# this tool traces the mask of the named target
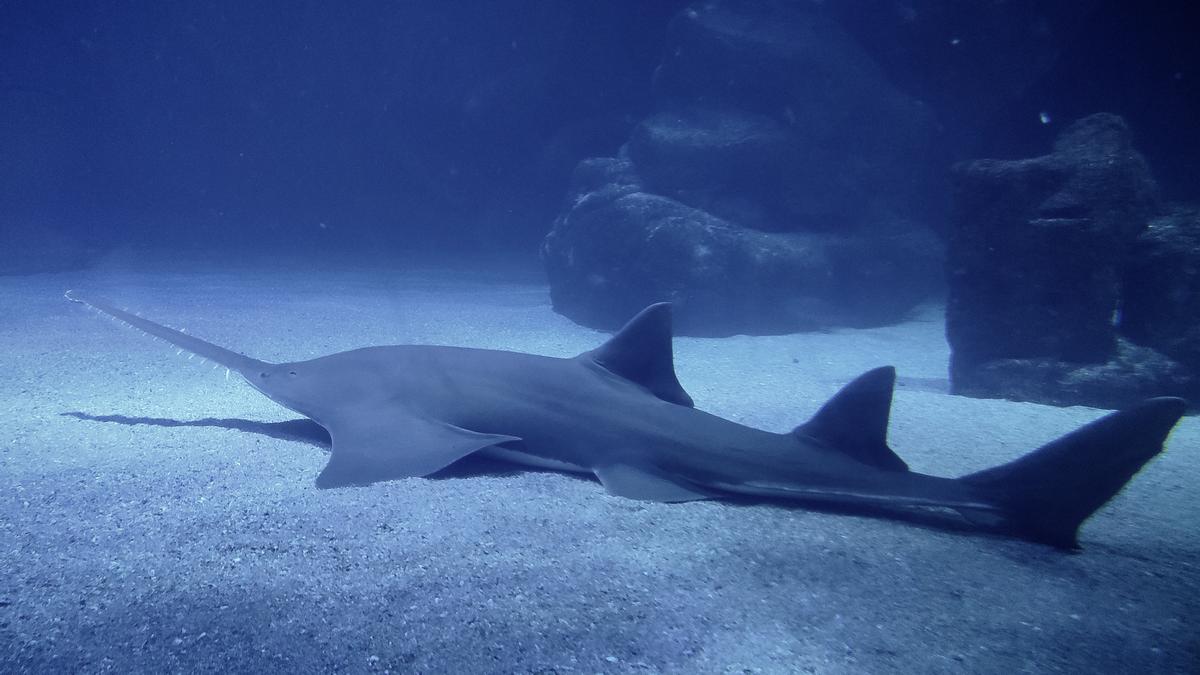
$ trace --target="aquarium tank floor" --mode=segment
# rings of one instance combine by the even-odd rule
[[[606,337],[555,314],[539,275],[510,268],[237,263],[214,260],[146,263],[153,257],[108,262],[88,271],[0,278],[0,406],[5,423],[0,452],[0,672],[201,671],[540,673],[1187,672],[1200,661],[1195,619],[1200,613],[1200,499],[1200,418],[1184,418],[1163,454],[1082,529],[1082,554],[936,526],[919,516],[910,524],[859,514],[728,503],[653,504],[610,497],[591,480],[470,461],[439,477],[319,492],[312,483],[327,459],[328,438],[236,379],[116,323],[101,322],[61,296],[69,287],[97,292],[147,316],[258,358],[290,361],[372,344],[454,344],[568,356],[590,349]],[[844,383],[868,368],[893,363],[899,374],[889,442],[914,470],[953,477],[1005,461],[1102,415],[1103,411],[950,396],[941,306],[926,305],[896,327],[763,337],[679,338],[675,344],[678,377],[702,409],[751,425],[782,432],[804,420]]]

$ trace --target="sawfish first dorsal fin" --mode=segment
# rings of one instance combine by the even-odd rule
[[[849,456],[863,463],[885,470],[906,471],[908,465],[887,446],[886,438],[895,379],[895,369],[889,365],[866,372],[845,386],[833,397],[807,422],[794,430],[792,434],[816,440],[831,449]]]
[[[659,399],[688,407],[694,407],[693,401],[680,384],[674,371],[670,303],[652,304],[640,312],[619,331],[599,347],[582,354],[576,358],[592,360],[611,372],[646,388]]]

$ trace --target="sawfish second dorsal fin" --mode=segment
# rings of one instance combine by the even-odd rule
[[[860,462],[886,470],[907,471],[907,464],[888,447],[886,439],[895,379],[895,369],[889,365],[866,372],[845,386],[827,402],[810,420],[792,431],[797,436],[816,440],[828,448],[851,457]]]
[[[606,342],[595,349],[581,354],[578,358],[591,360],[613,373],[644,387],[659,399],[688,407],[694,407],[693,401],[680,384],[674,372],[670,302],[651,305],[640,312]]]

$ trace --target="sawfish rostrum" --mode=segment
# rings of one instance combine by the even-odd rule
[[[774,433],[748,427],[698,410],[677,379],[673,367],[670,307],[666,303],[648,306],[602,346],[573,358],[556,358],[516,352],[437,346],[400,345],[362,348],[305,361],[274,364],[250,358],[148,320],[101,299],[71,291],[65,296],[236,372],[261,393],[327,428],[333,442],[330,460],[315,482],[319,488],[329,488],[428,475],[476,452],[524,465],[594,475],[609,493],[633,499],[678,502],[745,495],[823,504],[950,507],[986,529],[1064,548],[1076,548],[1079,526],[1122,488],[1143,465],[1161,451],[1166,438],[1186,408],[1181,398],[1156,398],[1102,418],[1009,463],[955,479],[912,473],[886,442],[895,373],[891,366],[871,370],[848,384],[809,420],[789,433]]]

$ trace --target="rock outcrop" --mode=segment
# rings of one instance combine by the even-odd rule
[[[565,208],[544,243],[543,254],[556,310],[585,325],[614,329],[645,304],[665,300],[675,301],[677,330],[689,334],[778,333],[837,325],[875,325],[898,320],[939,284],[940,241],[919,223],[922,204],[931,203],[928,163],[924,154],[934,125],[923,106],[892,87],[864,51],[820,10],[789,2],[703,2],[684,10],[671,22],[664,59],[654,76],[658,110],[638,124],[618,158],[588,160],[579,165]]]
[[[930,259],[938,244],[928,233],[901,231],[869,237],[848,237],[819,233],[777,233],[745,228],[676,200],[645,191],[626,159],[598,159],[582,162],[576,171],[570,207],[542,244],[554,305],[580,323],[613,330],[646,305],[660,301],[673,301],[677,333],[694,335],[767,334],[819,328],[824,325],[871,325],[896,321],[929,292],[930,278],[924,286],[913,283],[912,261]]]
[[[1186,366],[1191,373],[1200,374],[1200,209],[1177,207],[1167,214],[1151,220],[1147,229],[1138,236],[1123,275],[1123,295],[1120,331],[1130,339],[1154,349]]]
[[[1076,122],[1059,137],[1051,155],[1016,161],[978,160],[955,166],[955,210],[947,254],[948,283],[947,336],[952,349],[951,372],[952,391],[962,394],[1115,408],[1151,395],[1187,395],[1195,375],[1160,349],[1170,343],[1177,354],[1186,350],[1164,335],[1178,336],[1179,313],[1188,310],[1177,303],[1163,305],[1152,300],[1180,285],[1174,273],[1152,280],[1156,273],[1145,267],[1154,253],[1171,265],[1184,266],[1180,237],[1161,228],[1148,237],[1147,225],[1161,210],[1157,189],[1144,159],[1134,150],[1127,127],[1119,117],[1099,113]]]

